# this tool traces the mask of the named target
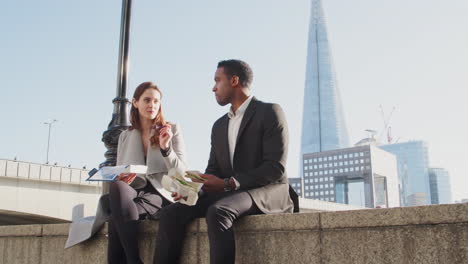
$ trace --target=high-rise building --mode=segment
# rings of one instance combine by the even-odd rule
[[[442,168],[429,168],[429,177],[431,197],[431,204],[445,204],[452,203],[451,186],[450,181],[450,177],[448,171]]]
[[[431,194],[429,184],[429,171],[428,150],[427,143],[423,141],[411,141],[407,142],[378,146],[380,148],[393,154],[397,157],[398,167],[398,174],[401,187],[401,196],[402,200],[401,202],[402,206],[409,206],[426,205],[431,204]]]
[[[294,178],[288,178],[289,185],[293,188],[298,195],[299,197],[303,197],[302,193],[302,178],[297,178],[298,177]]]
[[[329,46],[326,25],[322,5],[320,0],[312,0],[308,41],[308,49],[306,71],[306,75],[304,95],[301,152],[301,156],[306,153],[311,153],[348,147],[349,143],[343,112],[340,94],[335,77],[331,52]]]
[[[307,198],[340,203],[371,208],[379,208],[396,207],[400,206],[397,166],[397,162],[394,155],[374,146],[367,145],[362,146],[311,153],[304,154],[302,167],[304,172],[303,191],[303,197]]]

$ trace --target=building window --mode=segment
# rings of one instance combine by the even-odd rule
[[[338,158],[340,159],[343,159],[343,156],[341,155],[340,154]]]

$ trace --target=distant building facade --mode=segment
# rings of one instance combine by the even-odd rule
[[[452,203],[452,196],[451,189],[450,176],[448,171],[442,168],[429,168],[429,179],[430,183],[431,201],[432,204],[445,204]]]
[[[411,141],[407,142],[384,145],[378,147],[395,155],[398,163],[398,173],[401,189],[402,206],[414,206],[431,204],[431,196],[429,176],[429,169],[428,150],[427,143],[423,141]]]
[[[400,206],[397,166],[397,162],[395,156],[374,146],[367,145],[306,154],[303,155],[303,197],[306,198],[340,203],[363,207],[374,208],[379,208],[396,207]]]
[[[299,197],[303,197],[302,194],[303,194],[302,189],[302,180],[303,179],[295,177],[297,178],[288,178],[289,185],[295,190]]]

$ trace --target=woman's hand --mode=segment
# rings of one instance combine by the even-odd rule
[[[173,136],[172,130],[171,129],[171,125],[167,124],[161,127],[159,131],[159,142],[160,148],[166,150],[170,147],[170,143]]]
[[[122,181],[128,184],[131,184],[136,177],[136,173],[123,173],[119,175],[116,180],[118,181]]]

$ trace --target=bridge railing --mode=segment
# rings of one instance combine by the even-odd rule
[[[101,187],[101,182],[87,181],[88,176],[88,171],[90,170],[47,164],[43,164],[28,162],[4,159],[0,159],[0,177],[6,177],[27,179],[43,181],[66,183],[81,185],[87,185]]]

